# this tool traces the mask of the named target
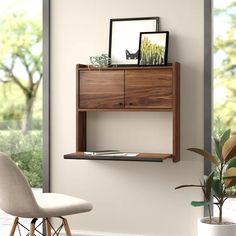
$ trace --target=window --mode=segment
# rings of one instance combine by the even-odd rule
[[[0,151],[8,153],[17,164],[21,168],[35,192],[42,191],[43,186],[45,191],[49,191],[49,105],[49,0],[0,0],[0,20],[1,24],[0,31]],[[8,216],[0,210],[0,225],[7,226],[2,228],[4,235],[9,235],[8,225],[13,222],[8,220]]]
[[[230,128],[232,134],[236,134],[236,86],[236,26],[236,20],[235,16],[236,12],[236,0],[213,0],[213,46],[214,50],[213,55],[213,107],[212,105],[213,113],[213,132],[214,136],[221,135],[223,131]],[[230,198],[225,203],[223,212],[225,216],[236,219],[236,198]],[[217,211],[217,207],[215,207],[213,211]]]

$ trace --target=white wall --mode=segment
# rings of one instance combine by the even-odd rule
[[[51,141],[51,175],[52,191],[74,195],[91,201],[95,207],[91,213],[69,217],[72,230],[78,230],[100,232],[109,232],[125,234],[168,236],[191,236],[196,235],[196,221],[202,214],[202,210],[190,207],[190,201],[201,199],[201,192],[197,190],[174,190],[175,186],[185,183],[197,183],[203,171],[203,161],[185,150],[191,146],[203,147],[203,62],[204,0],[135,0],[102,0],[98,1],[66,0],[51,0],[51,7],[51,130],[52,134]],[[117,18],[140,17],[142,16],[159,16],[161,20],[161,29],[170,31],[169,62],[180,61],[181,67],[181,162],[173,163],[169,160],[162,163],[115,162],[71,160],[64,160],[62,155],[75,151],[75,63],[88,63],[90,56],[108,52],[109,28],[109,18]],[[168,150],[171,134],[171,129],[167,128],[171,118],[170,114],[146,113],[93,113],[89,115],[88,134],[88,141],[89,147],[113,147],[141,151]],[[130,132],[125,134],[125,129]]]

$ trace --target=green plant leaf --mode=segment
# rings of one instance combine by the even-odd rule
[[[190,149],[186,149],[188,150],[196,153],[202,156],[216,165],[218,165],[218,161],[216,160],[215,156],[214,156],[208,152],[202,149],[194,148],[188,148]]]
[[[220,147],[222,148],[225,143],[230,137],[231,129],[227,129],[229,130],[226,130],[223,134],[220,139]]]
[[[232,167],[236,167],[236,157],[235,157],[231,159],[227,162],[227,169],[231,168]]]
[[[215,147],[215,151],[218,158],[220,161],[221,157],[220,144],[220,141],[216,138],[214,138]]]
[[[235,136],[231,136],[225,143],[222,149],[222,154],[223,158],[227,161],[230,159],[231,159],[236,156],[236,136],[234,135]]]
[[[214,138],[215,146],[215,151],[218,158],[220,161],[222,158],[222,148],[225,143],[230,137],[231,130],[229,129],[225,131],[222,135],[219,141],[217,138]]]
[[[219,179],[214,178],[213,180],[212,187],[213,193],[216,197],[220,198],[221,196],[221,184]]]
[[[192,201],[191,204],[192,206],[197,207],[210,205],[210,202],[206,201]]]
[[[209,175],[206,180],[206,186],[205,184],[206,188],[205,193],[205,198],[208,200],[210,200],[211,196],[212,182],[213,184],[214,171],[212,171]]]

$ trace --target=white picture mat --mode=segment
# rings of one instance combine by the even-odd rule
[[[111,55],[111,61],[113,65],[126,64],[137,64],[138,60],[137,59],[133,59],[127,60],[126,57],[126,52],[125,54],[126,49],[132,54],[137,52],[139,48],[139,42],[140,32],[155,32],[157,28],[158,24],[156,19],[151,19],[149,20],[136,20],[130,21],[132,20],[122,21],[114,21],[112,22]]]

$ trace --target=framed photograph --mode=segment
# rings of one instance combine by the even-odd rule
[[[159,17],[145,17],[141,18],[130,18],[110,19],[110,27],[109,50],[109,55],[110,61],[109,66],[125,66],[138,65],[139,43],[140,32],[157,32],[159,29]]]
[[[163,31],[161,32],[144,32],[140,33],[139,52],[138,61],[138,65],[145,66],[161,65],[165,65],[167,64],[168,50],[169,32],[167,31]]]

